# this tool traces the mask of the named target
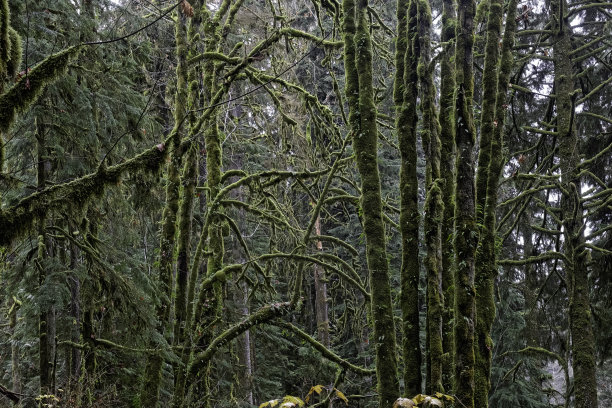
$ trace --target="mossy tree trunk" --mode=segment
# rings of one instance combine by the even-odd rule
[[[442,330],[443,358],[442,383],[444,390],[448,391],[452,390],[453,352],[453,319],[454,289],[452,272],[453,258],[453,251],[451,238],[453,231],[455,179],[454,172],[455,158],[454,121],[454,89],[455,85],[453,64],[455,29],[455,0],[444,0],[442,6],[442,25],[441,40],[444,45],[440,63],[440,113],[439,117],[441,150],[440,157],[440,177],[443,181],[441,186],[444,205],[441,230],[442,260],[442,269],[441,273],[443,298],[443,326]]]
[[[499,41],[503,11],[501,0],[492,0],[489,5],[485,59],[485,72],[483,76],[483,97],[481,123],[481,140],[477,179],[477,208],[482,205],[482,226],[479,239],[479,247],[476,258],[476,340],[475,357],[476,361],[475,376],[475,407],[487,407],[489,396],[493,345],[491,337],[491,331],[495,315],[494,282],[497,275],[496,256],[496,213],[498,194],[497,192],[504,160],[502,150],[508,86],[513,65],[512,51],[516,29],[516,12],[518,4],[516,0],[509,1],[501,52],[499,56]]]
[[[330,341],[329,322],[327,296],[327,287],[325,271],[321,265],[317,264],[313,265],[314,273],[316,321],[318,337],[320,342],[327,347],[330,347]],[[315,222],[315,231],[316,235],[321,235],[321,220],[320,215],[318,215]],[[318,251],[323,251],[323,246],[322,241],[318,240],[316,242],[316,247]]]
[[[186,112],[187,66],[186,60],[187,56],[184,22],[184,18],[178,16],[175,25],[175,35],[177,59],[176,78],[176,88],[174,112],[174,127],[171,132],[171,143],[168,147],[172,151],[166,172],[166,200],[162,215],[160,241],[158,287],[161,297],[157,308],[158,330],[171,344],[173,336],[169,328],[173,281],[173,267],[180,193],[180,170],[182,162],[181,136]],[[164,360],[161,354],[153,354],[149,360],[146,367],[140,401],[143,406],[156,407],[159,399],[159,391]]]
[[[476,225],[475,208],[474,168],[473,151],[475,140],[472,103],[473,95],[473,45],[475,4],[473,0],[459,0],[458,5],[458,16],[456,30],[455,66],[456,72],[455,116],[456,168],[455,217],[453,244],[455,261],[454,270],[455,295],[454,302],[454,358],[455,394],[464,407],[474,408],[474,334],[475,314],[474,265],[478,231]]]
[[[401,158],[400,171],[400,230],[402,237],[401,289],[400,305],[402,313],[402,350],[404,362],[403,374],[404,384],[404,396],[411,397],[422,392],[421,363],[421,351],[419,339],[420,328],[419,317],[419,225],[417,163],[417,101],[418,87],[417,65],[420,45],[416,37],[417,8],[416,1],[398,0],[397,5],[398,36],[396,42],[396,70],[394,96],[396,115],[396,126]]]
[[[11,366],[12,390],[16,393],[21,393],[21,380],[19,366],[19,344],[15,335],[18,319],[17,315],[22,303],[15,297],[13,297],[13,303],[7,314],[9,318],[9,325],[10,335],[14,338],[11,344]]]
[[[441,286],[442,258],[441,233],[443,208],[442,193],[440,186],[440,146],[438,117],[435,106],[435,88],[433,78],[433,71],[434,65],[431,59],[431,28],[432,22],[431,11],[428,0],[418,0],[417,5],[417,28],[420,53],[417,71],[420,88],[420,106],[422,113],[422,125],[421,138],[426,161],[426,173],[425,178],[426,198],[424,208],[424,234],[426,250],[425,265],[427,280],[427,330],[426,334],[427,352],[427,370],[426,393],[442,392],[442,299]]]
[[[592,324],[588,282],[587,253],[584,249],[584,224],[583,215],[584,211],[580,198],[582,184],[579,170],[579,141],[574,124],[576,89],[574,66],[571,57],[572,45],[571,40],[572,30],[567,17],[567,3],[563,0],[551,1],[556,100],[557,119],[556,123],[560,142],[559,151],[562,192],[561,204],[564,242],[564,251],[566,258],[565,270],[569,286],[570,297],[569,312],[575,403],[576,408],[597,408],[598,404],[595,359],[595,342]]]
[[[395,332],[389,280],[389,275],[384,226],[382,216],[382,205],[381,188],[377,156],[378,131],[376,121],[377,110],[374,100],[372,68],[372,46],[367,15],[367,1],[359,0],[357,4],[350,0],[344,0],[343,5],[345,15],[343,24],[345,44],[346,93],[349,104],[349,119],[357,165],[361,180],[362,195],[360,201],[363,218],[363,226],[366,239],[366,254],[372,295],[371,310],[376,357],[377,387],[379,398],[379,408],[391,407],[399,395],[399,385],[397,377],[395,342]]]
[[[498,152],[492,152],[492,145],[493,133],[496,125],[495,110],[495,100],[497,92],[497,83],[499,60],[499,45],[503,12],[501,0],[489,0],[488,7],[484,67],[482,82],[482,102],[478,164],[476,175],[476,207],[477,219],[480,226],[479,237],[479,249],[476,255],[475,286],[476,300],[476,319],[475,332],[476,342],[474,351],[475,357],[475,388],[474,399],[475,407],[488,407],[488,394],[490,386],[490,372],[492,352],[492,341],[490,335],[492,325],[495,315],[494,292],[493,288],[495,272],[494,254],[489,250],[485,250],[484,246],[493,248],[486,239],[495,239],[495,235],[486,229],[490,226],[484,224],[485,205],[489,191],[487,187],[492,156]],[[496,186],[489,186],[496,189],[498,173],[493,180]],[[501,146],[496,142],[496,149],[500,150]]]
[[[48,238],[45,230],[47,221],[42,219],[39,226],[37,266],[39,282],[39,298],[47,299],[40,304],[39,319],[39,355],[40,395],[48,395],[54,393],[53,365],[55,348],[55,313],[53,305],[49,304],[50,295],[44,293],[50,289],[47,283],[47,263],[46,258],[51,255],[51,242]],[[36,121],[37,156],[37,190],[43,190],[47,185],[51,169],[51,163],[47,153],[47,130],[42,121]]]

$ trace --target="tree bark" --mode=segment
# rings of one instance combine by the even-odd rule
[[[569,312],[575,402],[575,408],[597,408],[598,404],[595,359],[595,342],[593,330],[589,294],[587,260],[583,245],[585,241],[584,232],[583,207],[580,201],[581,181],[578,165],[580,161],[578,145],[579,141],[574,124],[575,106],[575,74],[571,56],[572,47],[571,40],[572,30],[567,17],[567,3],[563,0],[555,0],[551,3],[556,97],[557,117],[557,128],[560,138],[559,150],[562,190],[561,204],[564,240],[564,252],[568,261],[565,266],[570,294]]]
[[[454,354],[455,394],[462,405],[468,408],[474,408],[474,329],[475,319],[474,260],[478,233],[475,216],[475,200],[473,151],[475,140],[472,103],[473,95],[473,45],[475,5],[473,0],[459,0],[458,5],[458,20],[456,30],[455,68],[456,72],[455,121],[455,132],[457,156],[456,165],[456,178],[454,244],[455,267],[454,272],[455,281]]]
[[[313,264],[314,273],[315,295],[316,313],[317,331],[319,340],[327,347],[330,347],[329,319],[328,314],[327,291],[325,272],[324,268],[319,264]],[[315,222],[315,231],[316,235],[321,235],[321,224],[320,215],[318,215]],[[317,239],[316,244],[317,250],[321,251],[324,249],[321,241]]]
[[[395,332],[392,309],[384,226],[382,216],[382,205],[381,188],[377,157],[378,132],[376,121],[376,107],[374,101],[372,66],[372,47],[369,28],[367,21],[367,1],[360,0],[356,8],[352,0],[344,0],[343,5],[345,15],[343,23],[345,43],[346,94],[349,101],[349,119],[357,165],[361,180],[361,209],[363,213],[363,226],[366,239],[366,253],[372,296],[371,307],[376,355],[377,386],[380,408],[391,407],[399,395],[399,386],[397,375],[395,345]],[[357,24],[355,28],[355,13],[357,17]]]
[[[416,36],[417,8],[415,0],[397,0],[397,11],[396,70],[394,97],[396,116],[396,126],[401,158],[400,169],[400,230],[402,239],[401,289],[400,304],[402,315],[402,351],[404,362],[403,374],[404,384],[404,396],[410,398],[422,392],[421,363],[419,304],[419,224],[420,218],[418,205],[417,152],[417,104],[418,84],[417,67],[420,45]]]
[[[441,144],[440,177],[443,181],[442,188],[444,207],[441,230],[442,262],[443,320],[443,365],[442,384],[445,391],[452,390],[453,352],[453,322],[454,288],[452,271],[453,259],[453,250],[451,237],[453,232],[455,181],[454,169],[456,152],[455,148],[454,121],[454,89],[455,85],[453,64],[454,48],[452,44],[455,37],[455,0],[443,0],[441,41],[445,44],[441,60],[440,75],[441,79],[440,90],[440,140]]]

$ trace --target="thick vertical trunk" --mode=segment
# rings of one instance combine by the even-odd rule
[[[346,89],[346,93],[349,101],[351,129],[358,170],[361,178],[362,197],[360,202],[363,214],[364,234],[366,238],[366,254],[372,294],[371,307],[376,355],[377,386],[380,408],[391,407],[399,395],[399,384],[397,378],[395,343],[395,332],[392,309],[384,226],[382,218],[382,205],[381,188],[377,157],[378,131],[376,121],[376,107],[374,101],[372,66],[372,47],[367,16],[367,1],[360,0],[356,8],[354,1],[344,0],[344,15]],[[357,24],[355,28],[355,12],[357,16]]]
[[[442,391],[442,306],[441,281],[442,263],[441,240],[441,219],[443,212],[442,192],[440,188],[440,146],[438,117],[435,107],[435,89],[433,81],[433,65],[431,61],[431,30],[432,18],[428,0],[418,0],[417,9],[418,40],[420,44],[418,71],[422,117],[422,128],[421,137],[426,159],[426,171],[425,184],[426,192],[424,226],[424,235],[427,252],[425,258],[425,265],[427,280],[427,371],[426,392],[430,394]]]
[[[41,395],[48,395],[54,393],[53,386],[53,369],[55,337],[55,315],[53,306],[48,304],[42,304],[39,316],[39,358],[40,380],[40,391]],[[37,187],[40,191],[46,187],[48,178],[51,168],[51,164],[47,155],[46,134],[47,130],[41,122],[37,122],[36,127],[37,151]],[[45,232],[46,221],[42,220],[39,227],[37,268],[39,275],[39,289],[42,296],[42,291],[46,290],[46,281],[47,279],[45,259],[49,256],[50,250],[50,242],[46,237],[46,230]]]
[[[251,338],[250,331],[246,330],[237,340],[237,350],[239,369],[239,393],[245,401],[252,405],[254,404],[253,387],[253,381],[254,369],[253,360],[251,354]],[[241,282],[236,293],[236,299],[239,311],[243,318],[247,318],[250,313],[248,303],[248,288],[246,282]]]
[[[182,161],[182,152],[180,148],[181,136],[181,130],[186,110],[186,91],[187,84],[186,51],[184,23],[179,16],[177,20],[175,33],[177,58],[178,62],[176,70],[177,76],[174,118],[174,123],[172,143],[168,148],[173,150],[167,167],[166,202],[162,215],[160,241],[158,287],[162,297],[157,308],[158,326],[158,331],[162,334],[171,342],[172,334],[169,327],[173,280],[173,266],[177,218],[180,200],[180,169]],[[146,367],[140,399],[142,406],[156,407],[159,399],[159,390],[164,360],[160,354],[153,354],[149,360]]]
[[[474,260],[477,243],[477,229],[475,215],[475,200],[473,151],[475,140],[472,103],[473,93],[473,44],[475,4],[473,0],[459,0],[458,5],[458,18],[456,32],[456,46],[455,57],[456,65],[455,132],[457,156],[456,165],[456,177],[454,245],[455,267],[454,272],[455,280],[454,354],[455,394],[465,408],[474,408],[474,325],[475,321]]]
[[[566,17],[567,3],[563,0],[556,0],[551,2],[553,38],[557,119],[557,130],[560,142],[559,149],[562,189],[561,207],[564,237],[564,252],[567,259],[565,267],[569,285],[570,297],[569,309],[572,361],[574,376],[575,408],[597,408],[598,404],[595,361],[595,343],[591,317],[586,253],[583,249],[584,233],[583,207],[580,201],[581,181],[578,166],[580,158],[578,145],[579,141],[574,125],[575,105],[575,75],[571,55],[571,27]]]
[[[442,377],[443,388],[447,391],[452,390],[453,332],[453,317],[454,291],[452,271],[453,255],[452,243],[450,239],[453,232],[455,180],[454,172],[455,156],[453,93],[455,87],[453,62],[454,48],[452,44],[455,37],[455,0],[443,0],[441,41],[445,44],[441,60],[440,75],[441,79],[440,90],[440,141],[441,145],[440,178],[444,181],[441,187],[443,196],[444,206],[441,231],[442,257],[442,264],[443,320],[443,373]]]
[[[488,395],[490,387],[490,375],[492,352],[492,342],[490,334],[495,315],[494,292],[494,278],[496,274],[494,255],[494,247],[486,240],[495,239],[495,234],[485,230],[489,227],[494,228],[494,216],[492,220],[493,225],[485,225],[484,220],[485,207],[489,192],[497,197],[496,192],[489,191],[497,188],[497,181],[498,173],[491,179],[489,173],[493,155],[498,155],[497,150],[501,150],[501,144],[497,143],[493,146],[493,134],[497,123],[495,116],[499,59],[499,47],[503,10],[501,0],[490,0],[488,6],[488,12],[486,36],[484,69],[482,83],[483,92],[478,163],[476,174],[476,217],[481,227],[479,233],[479,250],[476,254],[475,285],[476,297],[475,301],[476,309],[476,320],[475,331],[476,343],[474,351],[475,357],[475,385],[474,402],[476,407],[488,408]],[[487,186],[490,179],[494,185]]]
[[[398,34],[396,42],[396,71],[394,95],[396,114],[396,126],[401,157],[400,172],[400,230],[402,237],[401,292],[400,300],[402,315],[402,350],[404,361],[403,375],[404,383],[404,396],[411,397],[422,392],[419,308],[419,226],[417,160],[417,87],[418,79],[416,69],[419,56],[419,43],[416,37],[416,1],[398,0],[397,6]]]
[[[71,340],[72,341],[78,344],[80,335],[79,328],[81,321],[81,309],[80,305],[81,291],[81,286],[79,278],[75,275],[70,278],[70,314],[73,323],[70,334]],[[70,353],[69,362],[70,371],[69,378],[69,383],[72,384],[77,382],[80,375],[81,367],[81,350],[77,348],[71,348]],[[77,249],[76,245],[72,244],[70,250],[70,269],[73,270],[77,265]]]

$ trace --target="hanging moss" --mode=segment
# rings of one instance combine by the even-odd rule
[[[69,48],[48,57],[31,70],[28,74],[23,76],[19,81],[3,94],[0,97],[0,131],[7,131],[14,122],[18,114],[28,109],[38,98],[46,86],[60,78],[65,72],[70,61],[76,56],[83,46],[74,46]]]

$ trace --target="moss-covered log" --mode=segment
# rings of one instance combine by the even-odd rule
[[[419,318],[418,284],[419,280],[419,224],[420,218],[418,205],[417,152],[417,107],[418,83],[417,68],[420,45],[416,36],[417,10],[416,1],[397,0],[398,37],[396,43],[396,70],[394,97],[396,113],[396,126],[401,160],[400,167],[400,230],[402,237],[401,289],[400,306],[402,313],[402,351],[404,362],[403,372],[404,386],[403,396],[410,397],[421,393],[421,350],[419,340],[420,327]]]

